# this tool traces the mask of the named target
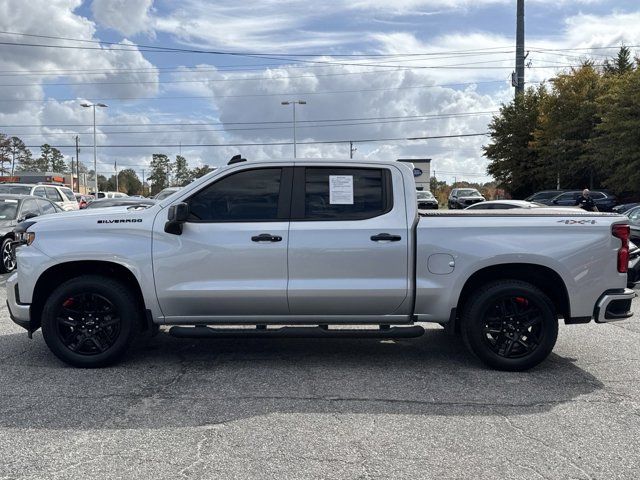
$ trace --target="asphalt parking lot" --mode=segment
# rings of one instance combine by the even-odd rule
[[[637,478],[640,474],[640,314],[619,324],[562,326],[556,352],[542,365],[526,374],[489,371],[467,354],[462,345],[435,326],[419,339],[392,341],[366,340],[186,340],[160,335],[139,345],[123,365],[101,370],[80,370],[66,367],[49,353],[39,332],[32,340],[7,317],[4,289],[5,274],[0,281],[0,478],[134,478],[138,479],[213,478],[235,479],[378,478],[532,478],[602,479]]]

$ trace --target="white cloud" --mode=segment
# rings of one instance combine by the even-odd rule
[[[150,14],[153,0],[93,0],[91,7],[94,19],[102,26],[116,30],[128,36],[138,33],[152,30],[151,19]]]

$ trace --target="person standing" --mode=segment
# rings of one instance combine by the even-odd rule
[[[581,195],[577,197],[575,205],[581,208],[586,211],[593,212],[598,212],[597,206],[591,196],[589,189],[584,189]]]

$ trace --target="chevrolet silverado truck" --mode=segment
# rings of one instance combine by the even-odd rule
[[[132,206],[64,213],[25,221],[17,228],[17,270],[7,281],[7,302],[11,318],[31,334],[40,328],[50,350],[65,363],[80,367],[101,367],[120,360],[140,332],[156,333],[161,329],[176,337],[205,338],[245,337],[408,338],[424,334],[423,322],[435,322],[462,339],[472,353],[492,368],[519,371],[538,365],[551,353],[557,338],[559,318],[567,324],[601,323],[630,317],[634,291],[626,288],[629,248],[629,228],[626,217],[618,215],[541,209],[529,210],[418,213],[412,168],[395,160],[361,162],[305,159],[293,161],[242,161],[217,169],[150,207]]]

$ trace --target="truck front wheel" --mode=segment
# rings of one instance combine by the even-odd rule
[[[91,368],[107,366],[120,360],[135,337],[139,324],[139,310],[137,300],[123,284],[111,278],[94,275],[86,275],[69,280],[56,288],[46,301],[42,311],[42,330],[45,341],[52,352],[64,362],[76,367]]]
[[[515,280],[504,280],[491,283],[480,288],[470,296],[463,309],[461,327],[462,336],[467,348],[489,366],[500,370],[521,371],[529,369],[539,364],[550,354],[556,342],[558,333],[558,322],[555,308],[549,297],[536,287],[526,282]]]

